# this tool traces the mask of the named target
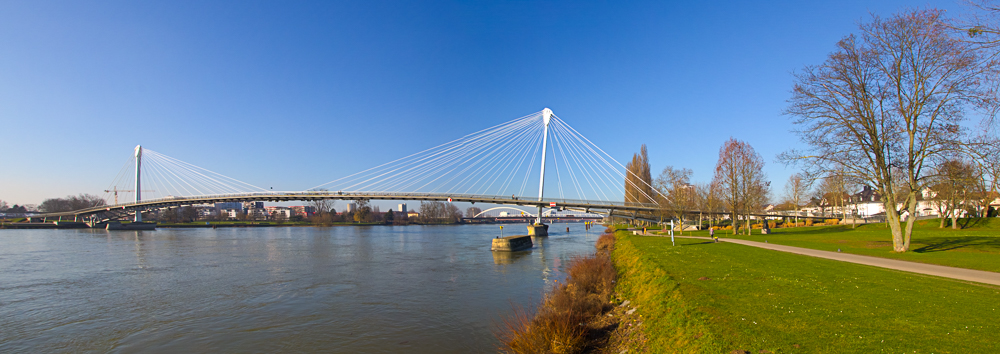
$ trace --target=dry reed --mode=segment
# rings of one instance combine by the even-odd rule
[[[532,317],[522,308],[512,305],[513,309],[511,316],[503,319],[497,334],[501,342],[501,351],[511,353],[580,353],[593,345],[595,332],[585,324],[609,310],[609,299],[614,287],[616,272],[610,260],[609,252],[614,242],[614,235],[606,234],[597,240],[597,247],[600,251],[592,256],[573,258],[568,267],[568,277],[565,284],[557,284],[545,298],[537,313]]]

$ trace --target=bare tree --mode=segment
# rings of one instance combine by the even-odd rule
[[[314,208],[314,213],[321,219],[329,219],[326,215],[332,211],[335,208],[336,200],[330,199],[317,199],[309,202],[309,205]],[[320,189],[321,191],[325,191],[325,189]]]
[[[482,211],[479,207],[471,206],[470,207],[466,209],[465,215],[470,218],[474,217],[482,212]]]
[[[671,166],[667,166],[661,172],[654,182],[654,186],[658,191],[659,197],[656,199],[660,206],[662,216],[670,218],[677,218],[680,222],[680,226],[681,234],[683,234],[683,226],[684,222],[687,218],[687,212],[696,208],[697,196],[697,191],[694,185],[690,184],[690,177],[693,172],[689,169],[683,168],[675,169]]]
[[[934,192],[934,203],[941,218],[939,228],[945,228],[945,219],[950,216],[953,229],[959,229],[957,221],[962,211],[966,207],[972,206],[970,201],[977,192],[978,186],[975,176],[975,168],[971,163],[957,159],[951,159],[938,165],[933,179],[935,183],[929,188]]]
[[[809,193],[809,185],[808,180],[805,179],[802,174],[797,173],[790,176],[784,187],[785,197],[786,201],[794,207],[795,215],[795,224],[797,225],[799,221],[799,211],[804,201]]]
[[[2,200],[0,200],[0,212],[5,212],[9,207],[8,203]]]
[[[54,212],[59,212],[70,211],[105,205],[106,203],[103,199],[97,196],[83,193],[77,196],[68,196],[64,198],[52,198],[44,200],[42,204],[38,206],[41,211],[49,213]]]
[[[736,234],[739,227],[739,216],[743,215],[747,224],[747,232],[749,236],[749,214],[761,205],[761,201],[766,201],[766,195],[769,191],[763,171],[764,162],[762,158],[748,143],[737,140],[731,137],[720,149],[719,156],[716,166],[713,184],[717,185],[720,197],[728,207],[733,227],[733,234]]]
[[[372,208],[368,200],[364,199],[360,199],[355,202],[357,207],[353,215],[354,221],[363,223],[372,221]]]
[[[180,211],[180,216],[183,222],[192,222],[198,219],[198,211],[195,207],[191,206],[183,206]]]
[[[632,161],[626,165],[626,172],[624,189],[625,191],[625,203],[654,203],[652,184],[651,170],[649,165],[646,145],[643,143],[639,153],[634,154]]]
[[[960,150],[969,141],[961,125],[964,111],[971,107],[989,107],[994,105],[994,98],[986,85],[993,63],[984,60],[981,52],[972,44],[954,39],[941,10],[915,10],[901,13],[888,18],[874,16],[869,22],[861,24],[859,36],[850,35],[838,42],[836,51],[821,65],[808,67],[798,73],[787,113],[795,117],[796,132],[809,147],[806,151],[788,151],[779,158],[784,161],[802,163],[811,175],[825,175],[841,167],[851,179],[873,185],[882,197],[895,251],[905,253],[909,248],[914,218],[907,218],[904,230],[901,221],[902,211],[914,215],[917,199],[916,195],[927,182],[927,170],[936,158]]]
[[[723,204],[723,202],[720,198],[719,187],[716,183],[710,183],[706,184],[702,183],[697,185],[697,189],[699,196],[698,200],[699,202],[699,209],[709,213],[709,227],[714,226],[715,217],[715,213],[718,212]]]

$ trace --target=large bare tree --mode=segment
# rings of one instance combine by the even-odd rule
[[[918,194],[927,182],[928,171],[937,157],[968,147],[967,135],[961,124],[968,109],[992,107],[996,102],[987,84],[994,66],[975,45],[958,39],[940,10],[910,10],[885,18],[874,16],[860,26],[858,35],[850,35],[838,42],[836,49],[822,65],[808,67],[798,73],[787,113],[795,118],[796,132],[808,147],[805,151],[789,151],[780,156],[785,162],[802,162],[808,172],[815,175],[826,175],[841,167],[851,179],[872,185],[882,197],[895,251],[904,252],[909,249],[914,218],[907,218],[904,228],[901,222],[903,211],[913,216]]]
[[[724,201],[730,214],[733,227],[733,234],[736,234],[739,227],[739,216],[743,215],[748,225],[749,223],[749,214],[761,206],[762,202],[766,202],[766,196],[769,191],[763,170],[764,162],[762,158],[748,143],[737,140],[731,137],[720,149],[713,182],[718,188],[720,199]],[[749,225],[747,226],[747,234],[749,234]]]

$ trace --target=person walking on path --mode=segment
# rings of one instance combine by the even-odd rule
[[[718,238],[714,236],[714,228],[710,227],[710,238],[712,238],[717,244],[718,242]]]

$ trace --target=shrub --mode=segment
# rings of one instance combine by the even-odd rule
[[[595,256],[576,258],[571,261],[568,272],[569,277],[568,286],[574,286],[585,292],[596,294],[602,297],[606,297],[611,294],[613,287],[613,282],[616,275],[616,272],[609,258],[606,254],[593,255]]]
[[[605,233],[600,236],[596,242],[596,249],[599,251],[611,252],[613,250],[613,246],[615,241],[615,236],[610,233]]]

